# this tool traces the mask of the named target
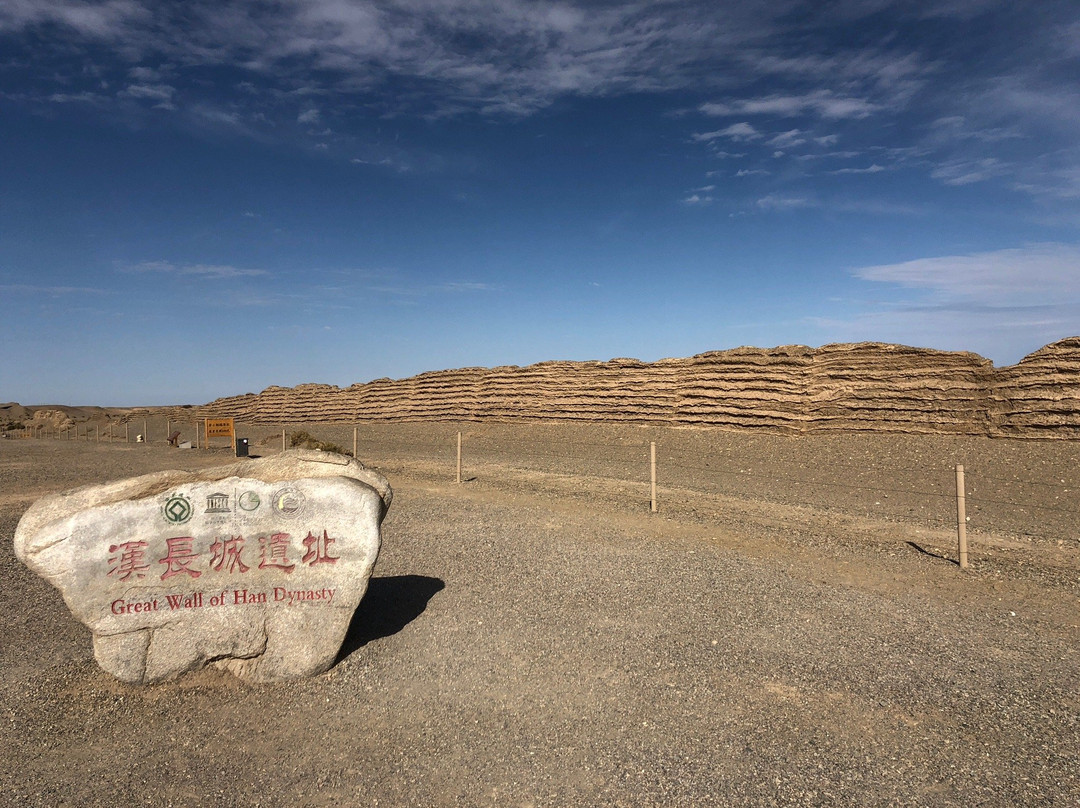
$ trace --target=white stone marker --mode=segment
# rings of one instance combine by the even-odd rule
[[[92,631],[95,657],[101,667],[125,682],[146,683],[167,679],[210,664],[228,669],[244,679],[266,681],[321,674],[334,663],[352,617],[365,592],[381,543],[380,526],[393,494],[385,478],[353,459],[332,453],[300,450],[197,472],[168,471],[48,496],[35,503],[23,516],[14,536],[15,553],[25,564],[59,589],[74,616]]]

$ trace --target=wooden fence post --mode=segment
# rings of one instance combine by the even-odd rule
[[[957,530],[959,564],[962,569],[968,569],[968,552],[966,530],[966,499],[964,469],[963,465],[958,464],[955,469],[956,479]]]
[[[650,470],[651,492],[651,513],[658,513],[656,479],[656,446],[655,442],[650,442]]]
[[[282,430],[282,451],[283,453],[287,450],[286,445],[286,430],[284,427]]]
[[[354,425],[353,436],[353,457],[356,458],[358,449],[358,428]]]
[[[462,435],[460,431],[457,434],[457,450],[456,473],[456,483],[461,484],[461,455]]]

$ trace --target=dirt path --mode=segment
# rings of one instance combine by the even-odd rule
[[[379,565],[336,667],[320,678],[286,684],[254,685],[206,672],[147,689],[123,686],[95,667],[87,632],[70,618],[57,593],[14,560],[10,541],[20,514],[37,493],[161,468],[217,464],[226,456],[146,447],[0,441],[0,604],[5,638],[0,655],[0,804],[56,806],[591,805],[1080,805],[1080,562],[1064,537],[985,532],[971,572],[956,569],[946,520],[901,503],[873,512],[872,500],[807,502],[806,490],[709,491],[710,478],[671,480],[663,487],[662,513],[650,516],[641,478],[615,474],[623,449],[639,450],[641,434],[564,427],[561,435],[594,448],[590,467],[569,469],[589,452],[552,457],[547,468],[511,460],[552,437],[548,429],[476,432],[471,445],[487,440],[488,456],[474,462],[460,487],[446,478],[445,432],[426,438],[414,427],[386,428],[371,434],[367,452],[396,488]],[[934,446],[852,440],[843,445],[801,441],[775,444],[774,467],[818,473],[829,461],[888,450],[894,467],[919,469],[908,457]],[[1068,479],[1073,455],[992,441],[976,448],[1000,467]],[[702,466],[727,452],[767,464],[768,441],[737,447],[734,438],[684,436]],[[892,488],[916,490],[918,479],[895,471]]]

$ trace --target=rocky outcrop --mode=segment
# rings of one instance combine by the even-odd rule
[[[292,388],[272,387],[260,393],[219,399],[203,407],[175,411],[177,417],[229,416],[251,423],[513,420],[606,422],[755,429],[796,434],[829,431],[883,431],[1003,436],[1068,438],[1080,436],[1080,336],[1048,345],[1014,366],[996,369],[988,359],[969,352],[946,352],[880,343],[836,344],[818,348],[791,346],[763,349],[746,347],[648,363],[632,359],[581,362],[551,361],[523,367],[469,368],[430,372],[401,380],[381,379],[344,388],[313,383]]]
[[[59,589],[73,615],[91,629],[95,657],[103,669],[125,682],[150,683],[213,665],[258,682],[317,675],[333,665],[356,609],[364,594],[381,545],[381,523],[393,496],[386,479],[356,461],[335,453],[294,451],[268,458],[198,471],[168,471],[49,495],[36,502],[22,517],[14,535],[14,549],[20,560]]]

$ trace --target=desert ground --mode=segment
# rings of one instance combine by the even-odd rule
[[[148,424],[148,441],[0,439],[0,616],[0,804],[16,806],[678,806],[711,805],[1080,806],[1080,524],[1076,517],[1080,442],[860,434],[783,437],[742,432],[575,424],[367,424],[356,428],[357,455],[388,477],[395,491],[378,566],[334,668],[318,678],[277,684],[249,684],[213,670],[148,687],[123,685],[95,666],[88,631],[71,618],[59,594],[15,559],[11,539],[24,509],[45,493],[167,468],[196,468],[233,462],[230,448],[171,449],[164,422]],[[965,464],[971,567],[956,565],[955,471]],[[240,426],[254,456],[282,451],[281,425]],[[352,451],[353,426],[303,423],[298,428]],[[659,513],[650,513],[649,443],[656,443]],[[462,432],[462,482],[456,483],[456,437]]]

